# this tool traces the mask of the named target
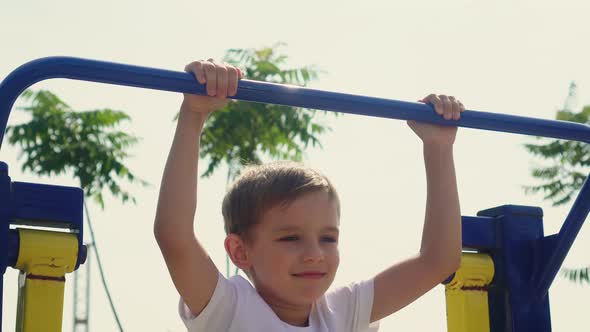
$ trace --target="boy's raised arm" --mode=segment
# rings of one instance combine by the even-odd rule
[[[427,195],[425,219],[421,245],[419,254],[391,267],[377,275],[374,280],[374,298],[370,322],[381,319],[406,306],[441,282],[458,269],[461,255],[461,217],[453,157],[453,146],[457,127],[438,126],[411,121],[407,123],[423,142],[423,150],[427,182]],[[463,105],[452,97],[431,95],[421,101],[433,104],[437,113],[447,120],[460,118],[460,114],[464,109]]]
[[[195,236],[194,227],[197,196],[198,163],[201,132],[208,114],[225,106],[228,101],[225,97],[233,95],[237,92],[237,82],[241,75],[240,71],[232,66],[217,64],[210,59],[206,61],[197,61],[187,65],[186,70],[194,73],[200,83],[207,83],[208,96],[185,95],[181,109],[174,138],[163,175],[154,225],[154,233],[175,286],[186,304],[194,315],[198,315],[208,303],[216,286],[219,272],[210,257]]]

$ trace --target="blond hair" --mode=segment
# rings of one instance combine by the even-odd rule
[[[306,193],[321,191],[326,192],[330,198],[336,201],[339,216],[340,214],[340,205],[337,192],[326,176],[315,170],[298,163],[289,161],[280,161],[257,165],[251,165],[246,167],[237,179],[231,186],[225,196],[222,205],[222,212],[224,219],[225,234],[236,234],[249,239],[249,232],[253,226],[259,223],[264,213],[277,205],[287,205]]]

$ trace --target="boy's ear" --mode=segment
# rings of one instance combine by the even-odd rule
[[[239,235],[235,234],[228,234],[225,239],[224,244],[226,251],[235,266],[245,271],[251,266],[248,253],[247,248],[243,240]]]

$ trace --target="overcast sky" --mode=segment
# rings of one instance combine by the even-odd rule
[[[50,55],[67,55],[182,71],[188,61],[209,57],[220,58],[228,48],[255,48],[283,41],[292,66],[315,64],[326,73],[310,87],[414,102],[431,92],[457,96],[468,109],[552,119],[564,102],[571,81],[578,83],[577,107],[590,104],[590,26],[587,22],[589,1],[505,1],[369,1],[360,2],[302,0],[286,2],[256,0],[215,2],[185,1],[21,1],[0,1],[0,79],[26,61]],[[90,208],[100,253],[118,312],[127,331],[180,331],[184,329],[176,311],[178,298],[151,232],[161,175],[174,130],[173,117],[182,99],[180,94],[59,79],[35,84],[33,89],[50,89],[78,111],[109,107],[127,112],[134,121],[124,129],[142,138],[128,162],[132,170],[152,186],[130,188],[137,198],[137,206],[107,199],[104,212],[92,202]],[[305,162],[327,174],[337,186],[342,199],[341,264],[334,286],[371,277],[385,268],[415,253],[419,249],[425,202],[425,181],[420,141],[402,121],[345,115],[322,118],[333,130],[321,137],[323,149],[307,149]],[[538,163],[524,149],[522,144],[535,142],[535,138],[508,134],[461,129],[454,147],[462,214],[472,216],[480,210],[504,204],[541,206],[545,212],[545,234],[557,233],[570,207],[554,208],[540,196],[526,196],[521,186],[535,184],[529,170]],[[224,236],[220,208],[225,186],[226,167],[219,169],[212,178],[200,181],[197,234],[219,268],[225,270]],[[383,320],[381,331],[446,331],[444,288],[439,286],[412,305]],[[550,291],[553,330],[570,331],[580,325],[590,326],[587,308],[590,286],[578,286],[558,277]],[[91,331],[117,331],[100,283],[94,259],[92,275]],[[70,175],[42,179],[20,171],[17,150],[4,142],[0,158],[9,164],[12,180],[68,185],[76,185]],[[17,274],[12,270],[5,274],[3,331],[14,331]],[[585,225],[564,264],[573,268],[590,265],[590,228]],[[64,314],[64,331],[72,330],[72,282],[67,285]],[[14,124],[27,119],[14,110],[8,124]]]

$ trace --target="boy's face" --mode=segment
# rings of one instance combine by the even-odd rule
[[[252,230],[252,243],[246,245],[250,264],[249,272],[252,280],[258,291],[265,300],[277,304],[292,304],[296,305],[309,304],[325,293],[334,279],[339,263],[338,237],[339,227],[339,219],[336,202],[326,193],[320,191],[305,194],[286,206],[277,206],[267,211],[260,222]]]

